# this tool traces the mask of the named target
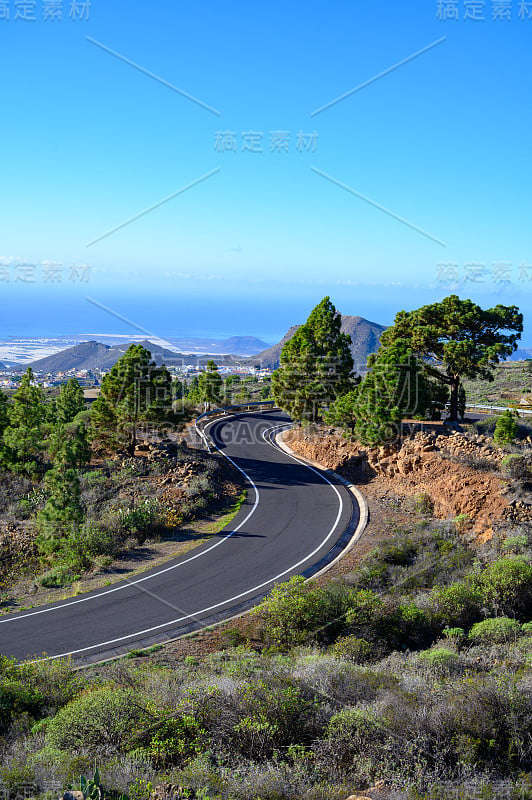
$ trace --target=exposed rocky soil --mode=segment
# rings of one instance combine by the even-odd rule
[[[505,482],[497,471],[504,453],[490,444],[484,436],[469,437],[456,431],[445,432],[442,427],[439,432],[419,432],[411,439],[407,439],[401,447],[391,446],[368,449],[346,441],[337,433],[327,430],[309,434],[297,428],[285,434],[285,441],[295,452],[317,461],[356,483],[363,484],[365,494],[370,486],[379,487],[382,496],[415,498],[426,494],[432,503],[435,516],[442,519],[466,514],[472,523],[477,534],[484,535],[495,521],[505,518],[510,506],[509,501],[501,492]]]

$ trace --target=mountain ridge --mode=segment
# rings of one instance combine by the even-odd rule
[[[191,354],[175,352],[164,348],[146,339],[141,341],[111,345],[104,344],[94,341],[83,342],[54,354],[24,365],[24,369],[30,367],[36,372],[48,372],[52,373],[67,372],[74,369],[81,370],[101,369],[106,370],[110,369],[128,349],[133,344],[142,346],[149,350],[153,361],[158,365],[165,364],[166,366],[199,365],[205,364],[213,356],[208,354]],[[241,363],[242,359],[231,355],[214,355],[219,364],[236,364]]]
[[[362,372],[366,370],[367,357],[372,353],[376,352],[379,346],[380,338],[386,327],[368,320],[360,316],[342,315],[342,332],[347,333],[351,338],[351,350],[356,372]],[[295,325],[290,328],[282,339],[275,345],[256,355],[252,360],[263,368],[275,369],[279,366],[281,352],[284,345],[302,325]]]

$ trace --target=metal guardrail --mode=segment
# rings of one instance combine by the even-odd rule
[[[211,450],[210,446],[203,430],[197,426],[200,420],[213,416],[224,416],[243,411],[251,411],[263,406],[272,408],[276,407],[275,401],[259,401],[237,404],[224,407],[219,407],[203,413],[196,418],[195,423],[195,428],[196,432],[204,442],[209,454]]]
[[[532,410],[528,410],[524,408],[509,406],[505,407],[466,403],[466,410],[471,409],[497,411],[503,412],[507,410],[515,411],[519,414],[528,415],[532,415]]]

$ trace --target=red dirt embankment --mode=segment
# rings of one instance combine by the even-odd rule
[[[500,494],[504,480],[490,466],[497,467],[504,454],[489,445],[485,437],[470,438],[460,433],[418,433],[412,438],[405,440],[401,447],[364,448],[357,444],[348,442],[336,433],[325,430],[310,434],[297,428],[286,433],[284,440],[295,452],[320,463],[358,484],[378,484],[383,496],[398,496],[415,497],[423,494],[429,496],[434,506],[434,516],[443,519],[465,514],[473,524],[475,532],[488,538],[493,521],[503,518],[508,507],[508,500]]]

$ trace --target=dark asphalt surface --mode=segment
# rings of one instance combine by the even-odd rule
[[[171,639],[242,612],[255,604],[270,591],[275,581],[283,581],[296,574],[310,575],[335,556],[340,546],[339,542],[350,522],[357,522],[359,510],[345,487],[299,463],[266,441],[262,434],[288,420],[282,413],[268,412],[241,415],[212,422],[206,431],[218,447],[252,482],[246,502],[228,528],[198,548],[179,558],[130,580],[65,601],[0,618],[0,654],[18,658],[69,655],[78,663],[88,663],[114,657],[137,647],[145,647]]]

